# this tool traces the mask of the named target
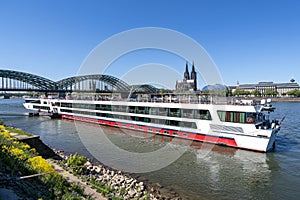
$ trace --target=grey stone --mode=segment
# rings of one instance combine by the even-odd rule
[[[135,196],[136,195],[136,191],[132,189],[131,188],[128,192],[128,194],[131,198]]]
[[[8,189],[4,188],[0,188],[0,199],[11,200],[19,199],[19,198],[15,193],[13,190]]]

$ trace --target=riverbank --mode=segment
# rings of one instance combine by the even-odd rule
[[[240,97],[241,99],[246,100],[250,100],[261,101],[263,99],[271,99],[273,103],[274,102],[300,102],[300,97]]]
[[[71,155],[65,155],[63,151],[59,150],[53,150],[43,143],[38,137],[30,135],[25,135],[14,133],[14,129],[10,128],[10,132],[7,131],[3,125],[0,132],[8,134],[19,140],[12,139],[8,139],[20,144],[28,143],[32,147],[42,154],[44,158],[48,158],[46,162],[51,164],[52,170],[61,175],[67,180],[70,192],[74,187],[81,191],[82,195],[82,199],[100,199],[100,195],[104,199],[181,199],[177,193],[173,192],[169,194],[163,194],[160,189],[163,186],[159,185],[151,186],[144,182],[138,180],[129,174],[114,170],[100,164],[92,163],[86,158],[77,154]],[[11,170],[3,169],[4,166],[1,166],[0,183],[0,188],[9,191],[4,192],[10,194],[12,190],[14,195],[18,195],[19,197],[28,199],[47,198],[47,190],[51,192],[51,188],[46,188],[50,185],[44,185],[39,183],[39,178],[35,178],[38,184],[29,180],[25,180],[20,182],[10,182],[9,180],[15,179],[23,175],[29,175],[16,173],[16,169]],[[1,146],[2,154],[5,145],[2,139],[1,142]],[[25,171],[27,170],[17,168],[20,171]],[[43,192],[37,193],[35,192],[39,190]],[[24,190],[28,190],[25,193]]]
[[[18,130],[0,125],[0,170],[0,199],[10,200],[11,199],[93,199],[92,195],[84,193],[84,189],[74,182],[69,182],[62,176],[60,171],[56,171],[52,165],[39,155],[35,148],[31,147],[27,144],[18,140],[17,138],[33,138],[37,141],[38,137],[34,137],[28,134],[22,135]]]
[[[300,102],[300,97],[275,97],[277,98],[272,98],[271,97],[272,101],[277,102]]]

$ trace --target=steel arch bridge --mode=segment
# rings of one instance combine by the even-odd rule
[[[108,75],[96,74],[92,74],[94,75],[86,75],[76,76],[64,79],[61,80],[56,83],[58,88],[64,90],[79,91],[84,90],[84,88],[89,90],[96,91],[97,89],[101,91],[110,91],[127,92],[130,90],[130,86],[128,84],[121,80],[115,77]]]
[[[56,82],[43,77],[23,72],[16,71],[10,70],[0,70],[0,91],[28,91],[51,92],[71,92],[75,91],[78,92],[82,91],[87,92],[91,91],[106,92],[114,92],[137,93],[154,93],[158,90],[154,86],[145,84],[139,85],[130,85],[123,81],[113,76],[100,74],[86,75],[77,76],[66,78]]]
[[[141,93],[157,93],[157,90],[159,90],[155,87],[151,85],[146,84],[143,84],[139,85],[135,85],[129,86],[132,88],[130,89],[134,91],[132,92]]]
[[[1,87],[0,89],[3,91],[40,91],[55,90],[56,88],[56,84],[54,81],[35,75],[23,72],[16,71],[10,70],[0,70],[0,74],[1,82],[0,80]]]

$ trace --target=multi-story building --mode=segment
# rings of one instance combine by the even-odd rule
[[[260,82],[257,84],[239,84],[238,82],[236,86],[231,86],[229,87],[233,93],[236,90],[240,90],[252,92],[256,90],[263,94],[268,90],[273,90],[277,91],[278,95],[278,96],[282,96],[288,92],[293,90],[296,89],[300,89],[300,87],[298,83],[296,83],[294,79],[291,79],[291,81],[286,83],[282,83],[266,82]]]

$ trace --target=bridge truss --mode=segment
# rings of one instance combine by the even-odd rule
[[[109,75],[97,74],[76,76],[67,78],[61,80],[56,82],[43,77],[23,72],[16,71],[10,70],[0,70],[0,91],[26,91],[49,92],[110,92],[133,93],[154,93],[158,90],[154,86],[145,84],[139,85],[130,85],[120,79]]]

